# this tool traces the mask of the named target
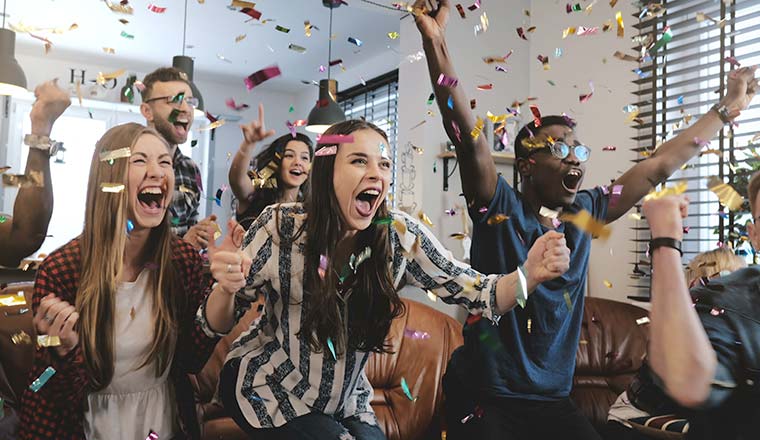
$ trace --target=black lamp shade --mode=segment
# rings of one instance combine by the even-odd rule
[[[15,33],[10,30],[2,28],[0,31],[0,95],[17,95],[26,92],[27,83],[24,72],[15,58]]]
[[[337,90],[337,80],[332,80],[322,79],[319,85],[319,100],[308,116],[308,124],[305,130],[315,133],[321,134],[330,126],[338,122],[346,121],[346,117],[343,111],[333,98]]]
[[[203,98],[199,90],[194,83],[193,79],[194,65],[194,60],[187,56],[179,55],[173,57],[173,61],[172,66],[177,69],[185,73],[190,83],[190,86],[194,97],[198,99],[198,105],[195,109],[203,113],[205,109]]]

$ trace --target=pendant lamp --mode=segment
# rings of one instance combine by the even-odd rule
[[[15,32],[5,28],[6,7],[7,0],[4,0],[2,27],[0,30],[0,95],[16,96],[27,92],[27,82],[23,70],[15,58]]]
[[[185,0],[183,31],[182,55],[173,56],[172,66],[177,69],[186,74],[194,97],[198,99],[198,105],[194,110],[194,118],[200,118],[205,116],[205,110],[203,98],[200,91],[194,83],[193,79],[194,69],[194,61],[191,57],[185,56],[187,21],[187,0]]]

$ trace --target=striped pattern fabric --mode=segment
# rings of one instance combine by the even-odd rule
[[[689,429],[689,421],[672,414],[668,415],[652,416],[634,418],[627,420],[632,424],[640,425],[646,427],[657,430],[675,433],[687,433]]]
[[[370,353],[353,351],[334,359],[328,348],[314,354],[305,339],[298,336],[308,302],[303,301],[305,233],[293,238],[307,217],[301,203],[290,203],[267,207],[249,229],[243,242],[244,252],[254,260],[245,288],[237,293],[235,309],[236,320],[242,316],[261,291],[266,296],[266,305],[262,318],[243,333],[233,344],[226,361],[240,360],[235,395],[241,411],[251,426],[259,428],[278,427],[297,417],[313,412],[320,412],[341,419],[362,414],[371,414],[372,388],[364,372]],[[496,284],[501,275],[485,276],[456,260],[429,231],[413,218],[401,212],[391,211],[395,225],[390,226],[391,258],[389,265],[396,288],[404,282],[433,292],[446,303],[462,305],[473,313],[494,321],[499,319],[494,314]],[[224,336],[213,331],[207,324],[204,303],[198,311],[198,321],[209,336]]]

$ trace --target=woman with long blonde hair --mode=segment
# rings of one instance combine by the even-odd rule
[[[152,430],[163,439],[199,437],[192,396],[187,374],[200,371],[218,339],[205,336],[193,316],[207,293],[208,280],[202,275],[202,260],[191,246],[172,234],[167,213],[175,184],[170,148],[158,133],[139,124],[129,123],[109,129],[96,145],[91,164],[83,233],[48,256],[38,269],[33,298],[34,322],[38,335],[46,335],[50,346],[36,351],[30,383],[34,384],[22,395],[20,438],[25,439],[144,439]]]

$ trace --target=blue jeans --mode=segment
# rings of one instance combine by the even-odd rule
[[[385,433],[375,424],[360,420],[359,415],[339,420],[323,413],[315,412],[298,417],[277,428],[256,428],[250,425],[241,411],[234,392],[239,363],[232,361],[225,365],[221,373],[219,389],[222,402],[225,408],[236,423],[248,436],[257,440],[386,440]]]

